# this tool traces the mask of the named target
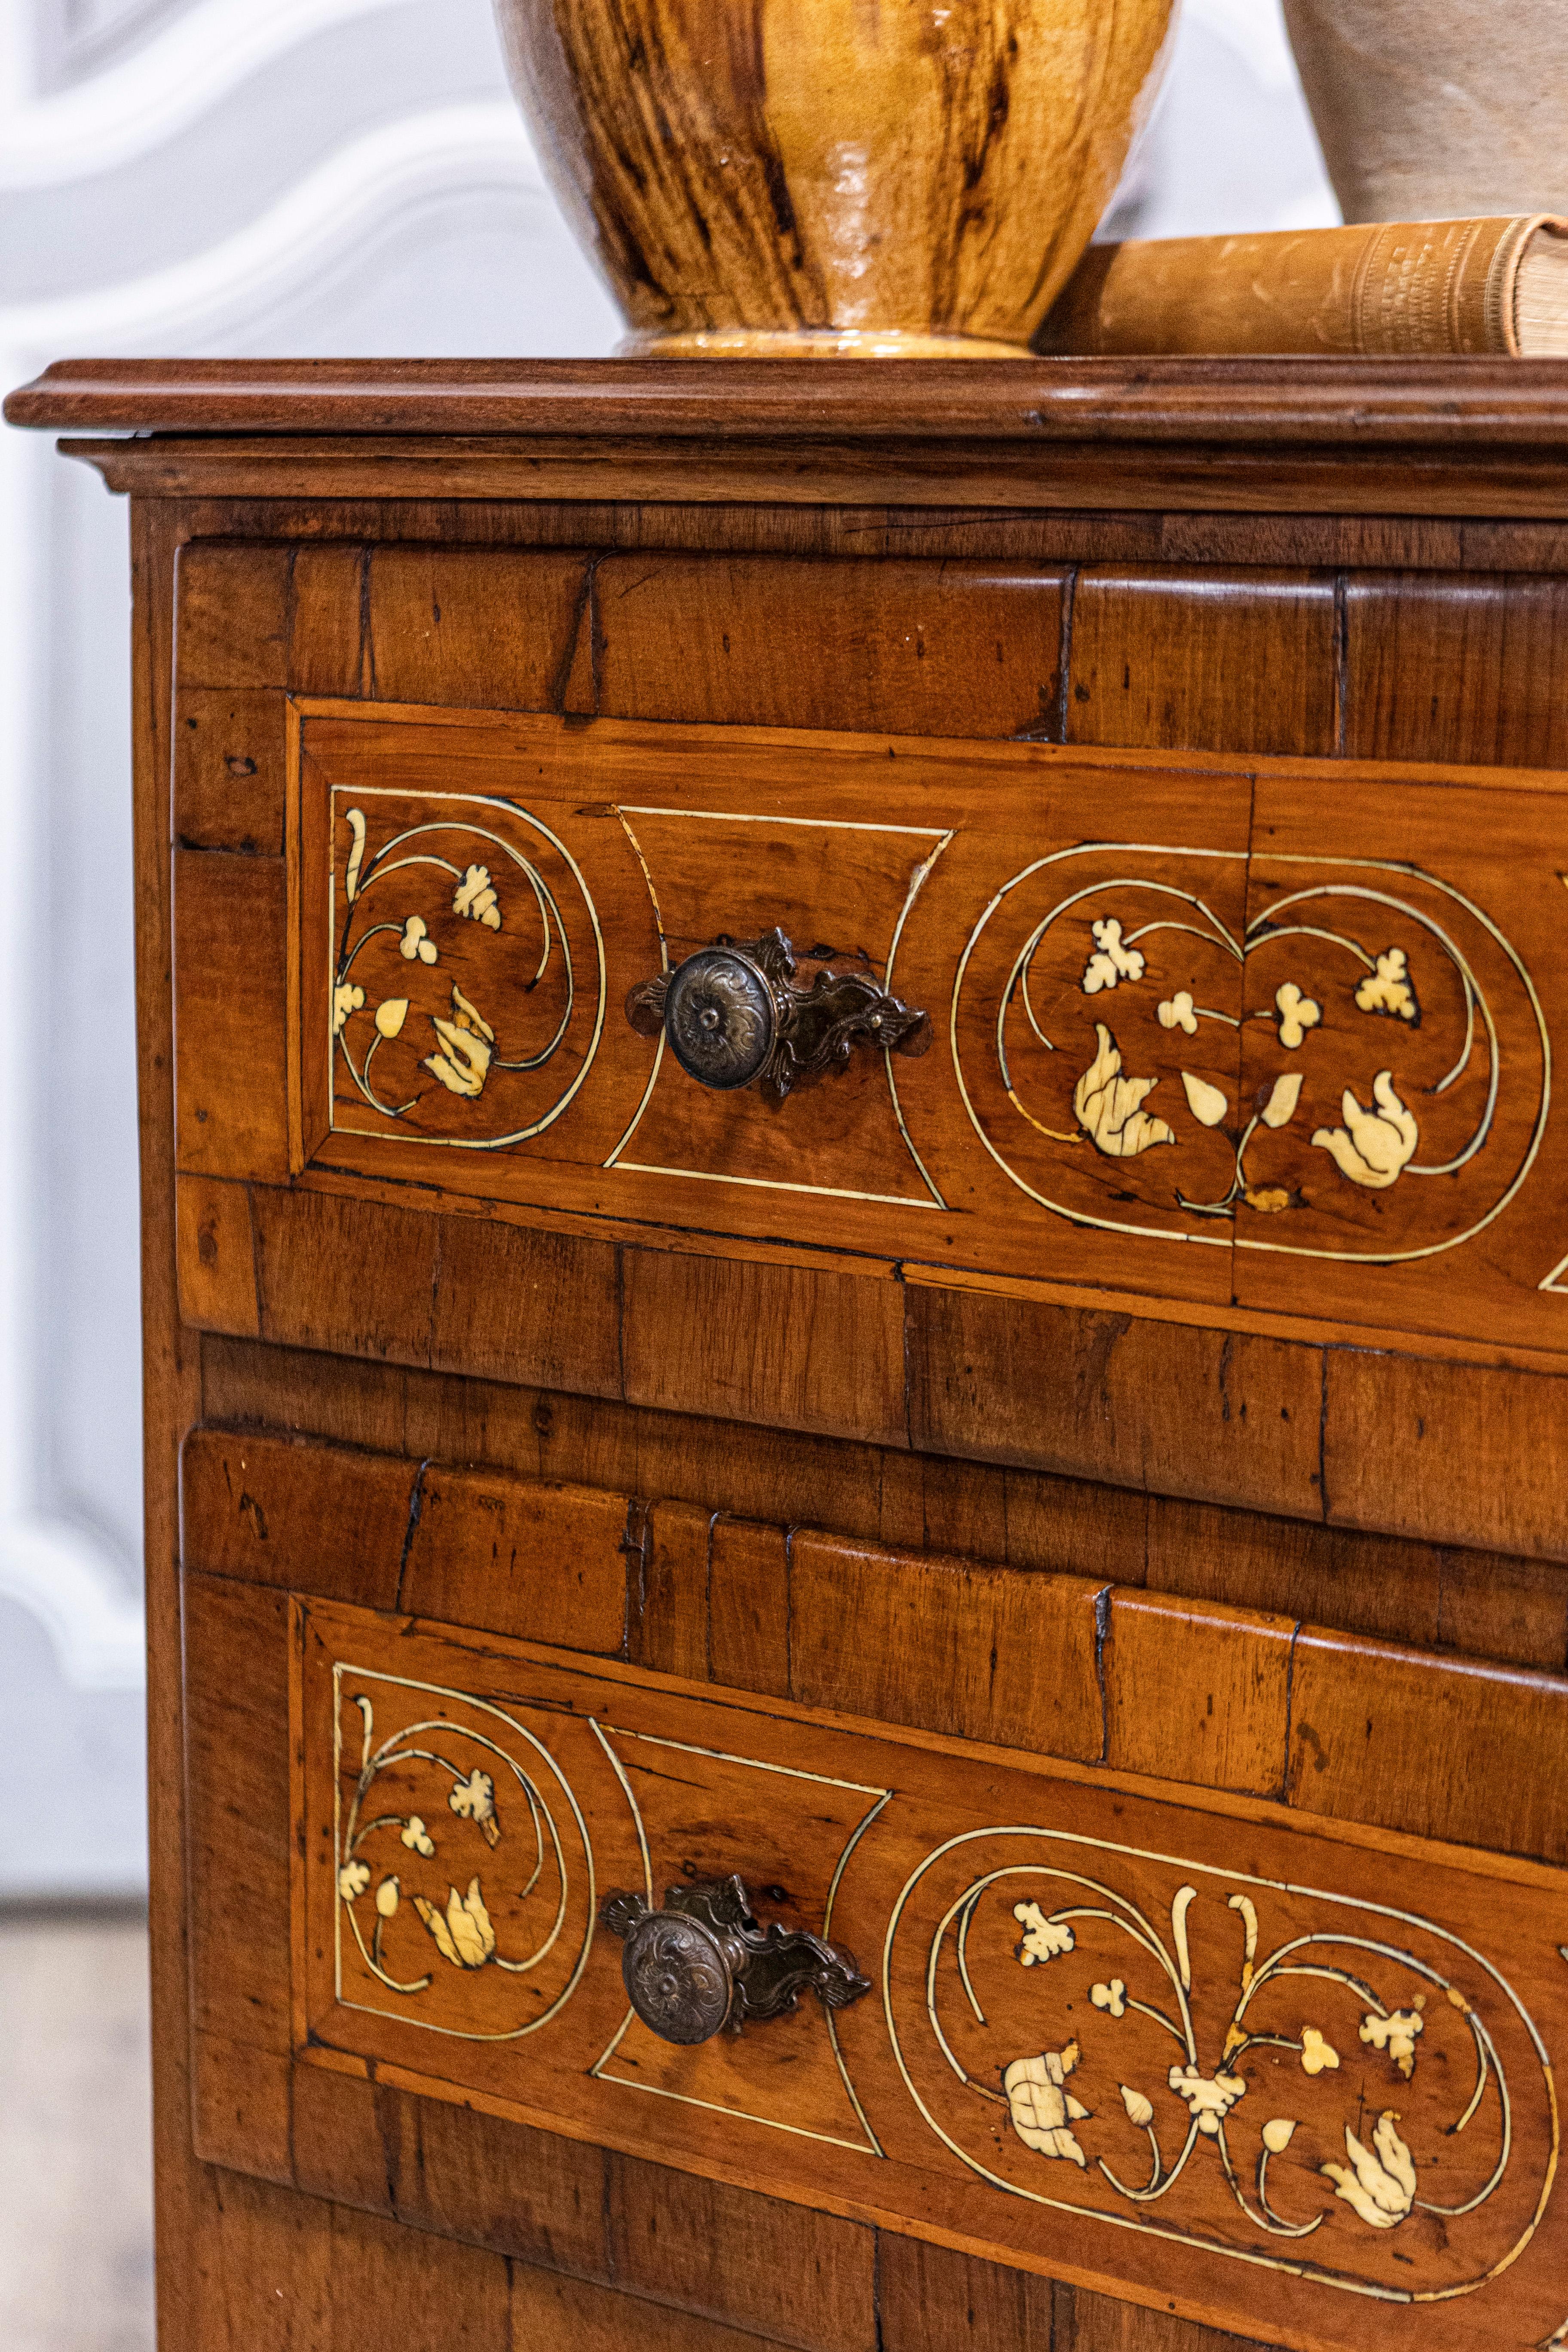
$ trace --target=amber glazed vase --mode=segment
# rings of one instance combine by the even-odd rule
[[[1093,234],[1153,94],[1179,0],[496,0],[511,79],[561,201],[623,308],[637,352],[1005,355],[1023,351]]]

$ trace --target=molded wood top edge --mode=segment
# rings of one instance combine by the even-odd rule
[[[1097,440],[1205,444],[1562,446],[1568,438],[1568,365],[1552,362],[1161,359],[1146,361],[1023,359],[1016,361],[371,361],[75,360],[58,362],[4,403],[12,425],[129,432],[637,436],[731,445],[770,439],[1047,442]]]

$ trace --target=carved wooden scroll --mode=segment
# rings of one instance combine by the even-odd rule
[[[1568,1916],[1561,1874],[1372,1832],[1300,1827],[1272,1808],[880,1730],[523,1646],[313,1601],[296,1603],[296,2005],[301,2056],[386,2079],[1168,2306],[1220,2326],[1335,2352],[1376,2343],[1424,2352],[1542,2345],[1568,2315],[1568,2236],[1554,2071],[1568,2034]],[[766,1895],[770,1913],[853,1954],[873,1992],[842,2010],[807,2001],[763,2027],[681,2047],[654,2035],[627,2007],[620,1942],[598,1922],[605,1892],[715,1879],[733,1870]]]
[[[1180,1302],[1213,1319],[1251,1313],[1285,1327],[1415,1336],[1555,1360],[1568,1349],[1568,1149],[1552,1118],[1553,1058],[1568,1031],[1563,778],[1319,762],[1204,763],[1021,744],[963,745],[447,713],[435,719],[359,705],[353,719],[306,709],[295,819],[293,1107],[296,1163],[581,1215],[769,1237],[786,1228],[796,1241],[1052,1287]],[[632,1028],[621,1013],[716,938],[756,941],[777,923],[794,941],[801,990],[928,1011],[934,1046],[919,1061],[862,1047],[834,1081],[770,1106],[756,1088],[695,1082],[653,1017]]]

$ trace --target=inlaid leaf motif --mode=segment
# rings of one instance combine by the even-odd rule
[[[1095,1060],[1079,1080],[1073,1096],[1075,1115],[1097,1149],[1110,1158],[1131,1158],[1154,1146],[1176,1141],[1171,1127],[1140,1107],[1159,1083],[1157,1078],[1130,1078],[1121,1075],[1121,1055],[1105,1024],[1096,1024],[1097,1051]]]
[[[1260,1114],[1263,1124],[1273,1129],[1278,1129],[1289,1122],[1297,1108],[1302,1086],[1302,1075],[1297,1071],[1281,1075],[1275,1081],[1267,1102]]]
[[[490,1774],[476,1768],[466,1779],[456,1782],[448,1797],[449,1809],[460,1818],[472,1820],[480,1829],[492,1848],[500,1842],[500,1829],[494,1799],[494,1784]]]
[[[1346,2126],[1344,2137],[1351,2168],[1326,2162],[1320,2169],[1336,2184],[1336,2196],[1346,2200],[1367,2225],[1383,2231],[1395,2227],[1410,2214],[1415,2199],[1416,2171],[1411,2154],[1395,2127],[1399,2119],[1394,2111],[1384,2111],[1374,2128],[1371,2151]]]
[[[423,1066],[430,1070],[451,1093],[473,1098],[481,1094],[489,1070],[496,1034],[455,983],[451,992],[453,1019],[430,1016],[444,1050],[424,1059]]]
[[[1070,2121],[1089,2119],[1089,2111],[1064,2088],[1080,2056],[1079,2045],[1073,2041],[1061,2051],[1013,2061],[1002,2076],[1015,2130],[1024,2144],[1044,2156],[1068,2160],[1087,2169],[1087,2157],[1070,2127]]]
[[[488,866],[469,864],[455,892],[452,904],[454,913],[476,921],[491,931],[499,931],[502,925],[497,893],[491,883]]]
[[[1218,1126],[1225,1118],[1229,1108],[1227,1098],[1222,1090],[1184,1068],[1181,1076],[1189,1108],[1202,1125],[1211,1128]]]
[[[1347,1179],[1367,1189],[1385,1189],[1393,1184],[1413,1156],[1418,1140],[1418,1124],[1393,1087],[1392,1073],[1384,1069],[1375,1076],[1373,1089],[1376,1110],[1362,1106],[1349,1088],[1342,1097],[1343,1128],[1317,1129],[1310,1139],[1314,1147],[1326,1150]]]
[[[444,1913],[423,1895],[412,1896],[414,1906],[444,1958],[453,1966],[469,1969],[480,1968],[493,1957],[496,1948],[495,1931],[481,1893],[479,1876],[472,1878],[464,1895],[452,1886]]]

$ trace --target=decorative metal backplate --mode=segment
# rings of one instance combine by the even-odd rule
[[[626,1939],[622,1976],[637,2016],[663,2040],[682,2043],[703,2042],[727,2025],[732,2031],[795,2010],[802,1991],[812,1991],[830,2011],[846,2008],[871,1989],[849,1955],[805,1930],[785,1928],[775,1921],[764,1931],[752,1913],[750,1895],[739,1875],[667,1890],[664,1910],[654,1911],[635,1893],[608,1897],[601,1915],[603,1924]]]
[[[641,1035],[664,1034],[680,1066],[705,1086],[723,1090],[755,1086],[777,1103],[795,1089],[847,1070],[857,1044],[915,1058],[927,1052],[932,1035],[928,1015],[889,994],[869,973],[819,969],[809,990],[793,987],[797,964],[792,944],[777,927],[757,939],[739,941],[723,935],[669,972],[640,984],[626,998],[627,1020]]]

